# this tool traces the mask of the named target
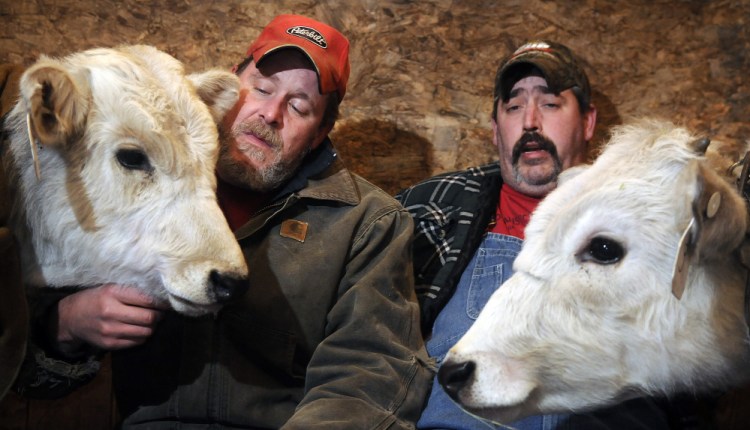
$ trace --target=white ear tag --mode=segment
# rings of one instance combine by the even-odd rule
[[[31,150],[34,167],[37,180],[41,180],[40,165],[36,145],[36,141],[33,135],[31,125],[30,116],[28,112],[26,117],[28,137]]]
[[[718,211],[721,203],[721,194],[717,191],[712,194],[707,205],[706,213],[706,217],[710,219],[714,217]]]
[[[690,231],[696,219],[692,218],[683,233],[680,240],[674,266],[672,273],[672,293],[679,301],[683,294],[686,285],[688,270],[689,272],[689,263],[687,257],[687,247]]]

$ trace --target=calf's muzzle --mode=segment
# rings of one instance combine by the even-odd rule
[[[447,394],[452,398],[457,401],[460,390],[470,381],[474,373],[476,366],[473,361],[455,362],[448,360],[441,366],[438,372],[438,381],[443,387]]]
[[[244,295],[248,288],[248,281],[247,277],[241,276],[234,274],[222,273],[216,270],[212,270],[209,275],[210,293],[217,303],[226,303],[234,300]]]

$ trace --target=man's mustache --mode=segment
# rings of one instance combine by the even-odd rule
[[[245,121],[235,126],[232,131],[233,136],[238,136],[245,133],[251,133],[267,142],[274,149],[280,148],[282,144],[281,138],[275,130],[262,122],[257,120],[248,120],[250,121]]]
[[[553,142],[544,136],[536,132],[527,132],[522,135],[514,146],[512,153],[512,164],[516,165],[522,153],[530,149],[529,144],[533,142],[536,145],[532,146],[534,150],[543,150],[548,152],[555,160],[558,157],[556,147]]]

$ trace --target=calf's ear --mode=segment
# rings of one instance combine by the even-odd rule
[[[233,107],[238,100],[240,84],[238,77],[231,73],[217,70],[205,71],[207,72],[187,75],[188,79],[192,82],[196,90],[197,94],[208,107],[211,114],[217,124],[220,123],[225,114]]]
[[[698,170],[697,192],[692,204],[692,209],[695,220],[693,242],[700,260],[711,260],[725,258],[742,244],[748,227],[748,211],[744,200],[727,181],[707,166],[701,163]]]
[[[28,69],[22,76],[20,85],[22,99],[26,106],[32,132],[39,142],[45,145],[62,145],[81,133],[84,129],[90,105],[90,93],[88,87],[79,83],[60,65],[53,63],[46,63],[42,62]]]

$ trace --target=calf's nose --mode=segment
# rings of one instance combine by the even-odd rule
[[[471,378],[475,370],[476,364],[472,361],[457,362],[445,361],[438,371],[438,382],[441,384],[448,395],[455,400],[458,400],[458,393],[466,384]]]
[[[211,270],[209,277],[209,282],[212,296],[215,299],[217,303],[225,303],[241,297],[248,290],[248,281],[246,277],[241,277],[231,274],[223,274],[216,270]]]

